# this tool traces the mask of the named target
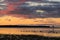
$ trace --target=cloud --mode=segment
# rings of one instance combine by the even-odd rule
[[[6,0],[9,2],[19,2],[21,0]]]
[[[24,15],[28,15],[28,18],[41,18],[52,17],[53,18],[54,16],[54,18],[58,17],[56,18],[60,17],[60,12],[59,14],[60,11],[58,10],[60,10],[58,6],[56,6],[55,10],[54,8],[50,8],[46,7],[48,8],[45,7],[43,8],[39,6],[35,7],[37,6],[28,6],[28,4],[23,3],[22,5],[18,5],[14,6],[15,8],[16,9],[8,12],[11,14],[19,14],[20,16],[20,14]],[[36,10],[41,10],[45,12],[40,13],[42,12],[36,12]],[[11,1],[12,0],[10,0],[10,1]]]
[[[45,0],[48,1],[59,2],[60,2],[60,0]]]

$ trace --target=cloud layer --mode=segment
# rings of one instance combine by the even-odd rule
[[[41,18],[45,18],[45,17],[53,17],[56,18],[57,17],[57,18],[60,17],[60,3],[55,3],[58,4],[59,6],[57,6],[55,8],[52,8],[52,7],[50,8],[50,7],[44,7],[42,8],[41,6],[38,5],[38,6],[28,6],[30,4],[24,3],[27,2],[27,1],[24,0],[23,2],[22,0],[8,0],[8,2],[12,3],[14,5],[14,10],[11,10],[8,12],[9,14],[19,14],[19,15],[22,14],[22,15],[28,15],[28,17],[31,17],[31,18],[40,18],[41,17]],[[37,10],[42,10],[43,12],[36,12]],[[22,1],[22,4],[19,3],[18,2]],[[38,0],[33,0],[33,3],[34,1],[38,1]],[[28,0],[32,2],[32,0]],[[38,3],[38,2],[35,2],[35,3]],[[25,1],[25,2],[24,1]],[[15,4],[14,4],[15,3]]]

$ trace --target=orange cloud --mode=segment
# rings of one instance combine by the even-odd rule
[[[17,18],[19,17],[7,16],[8,15],[0,17],[0,25],[29,25],[33,24],[31,25],[42,24],[60,24],[60,20],[59,22],[60,18],[34,18],[30,19],[22,17]]]

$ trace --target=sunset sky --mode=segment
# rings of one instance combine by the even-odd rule
[[[4,6],[6,7],[5,9],[2,9],[3,7],[0,7],[0,9],[2,9],[2,10],[0,10],[0,25],[37,25],[37,24],[56,24],[59,25],[60,24],[60,11],[59,11],[60,9],[57,9],[53,11],[49,10],[50,11],[40,10],[40,9],[37,11],[37,10],[30,8],[30,11],[29,8],[24,8],[23,6],[24,6],[24,4],[25,2],[28,3],[28,1],[30,2],[32,2],[32,0],[28,0],[26,1],[26,0],[5,0],[4,2],[2,1],[3,3],[2,4],[4,4]],[[33,3],[37,3],[35,6],[40,3],[38,3],[38,0],[37,0],[37,2],[34,2],[34,0],[33,0],[33,3],[32,3],[34,5]],[[36,12],[40,12],[41,14],[38,13]],[[36,1],[36,0],[35,0]],[[1,5],[1,4],[0,5]],[[24,9],[23,9],[24,8]],[[53,9],[52,9],[53,10]]]

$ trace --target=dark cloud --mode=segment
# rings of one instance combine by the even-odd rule
[[[23,3],[22,5],[18,5],[14,6],[15,8],[15,10],[8,12],[11,14],[19,14],[20,16],[20,14],[24,15],[28,15],[28,19],[29,17],[32,18],[38,18],[42,17],[40,18],[51,17],[56,17],[54,18],[58,17],[56,18],[60,17],[60,7],[58,6],[55,7],[55,9],[51,7],[47,8],[49,7],[46,8],[46,7],[43,8],[39,6],[35,7],[34,6],[32,7],[25,6],[28,4]],[[36,12],[36,10],[44,10],[46,12],[40,13]],[[18,1],[20,0],[8,0],[14,2]]]
[[[19,2],[21,0],[6,0],[9,2]]]

